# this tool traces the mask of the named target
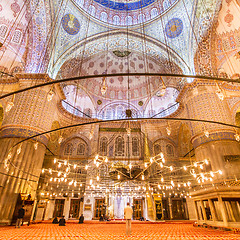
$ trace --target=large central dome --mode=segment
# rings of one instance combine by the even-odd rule
[[[86,12],[91,16],[96,19],[102,22],[117,26],[130,26],[139,24],[150,21],[165,13],[171,9],[179,0],[112,0],[95,0],[91,1],[87,0],[73,0],[78,7]]]

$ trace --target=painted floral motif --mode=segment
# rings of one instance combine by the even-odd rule
[[[182,33],[183,27],[183,23],[181,19],[177,18],[172,18],[174,19],[169,20],[166,26],[165,30],[166,34],[169,38],[173,38],[177,37]]]
[[[18,12],[20,11],[20,7],[18,3],[17,4],[18,0],[14,0],[14,3],[11,4],[11,9],[13,12],[13,16],[16,17]]]
[[[228,10],[226,16],[224,18],[225,23],[226,22],[228,27],[232,26],[231,25],[231,21],[232,22],[234,18],[232,14],[231,15],[230,10]]]

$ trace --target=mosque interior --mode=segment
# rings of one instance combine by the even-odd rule
[[[65,215],[66,219],[77,219],[83,213],[85,220],[97,220],[102,215],[109,219],[124,219],[124,206],[129,202],[133,208],[133,219],[137,220],[142,217],[150,221],[181,220],[196,220],[198,224],[205,224],[222,227],[240,227],[240,32],[240,0],[35,0],[0,0],[0,224],[12,224],[16,219],[16,212],[23,203],[28,210],[27,219],[37,221],[47,220]]]

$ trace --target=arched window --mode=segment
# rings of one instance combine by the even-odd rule
[[[171,144],[167,144],[166,147],[166,152],[168,156],[172,156],[173,157],[174,156],[174,152],[173,147]]]
[[[117,105],[117,119],[120,119],[124,117],[123,113],[124,115],[124,111],[123,106],[119,105],[118,107]]]
[[[104,21],[102,22],[107,22],[107,20],[108,16],[106,12],[102,12],[100,18],[100,20]]]
[[[106,111],[106,119],[112,119],[112,108],[110,107],[108,107]]]
[[[133,137],[132,140],[132,155],[135,156],[139,156],[139,139],[137,137]]]
[[[127,16],[126,19],[126,25],[132,25],[133,23],[132,17],[131,16]]]
[[[69,144],[66,144],[64,152],[65,155],[72,155],[73,151],[73,144],[71,143],[67,143]]]
[[[113,17],[113,24],[115,25],[119,25],[120,23],[120,17],[116,15]]]
[[[8,29],[6,25],[1,25],[0,28],[0,37],[4,38],[6,35]]]
[[[21,39],[22,33],[21,31],[17,30],[14,32],[14,34],[12,38],[12,42],[17,43],[19,43]]]
[[[161,146],[159,144],[155,144],[154,147],[154,151],[155,155],[159,154],[161,151]]]
[[[151,18],[156,18],[154,17],[158,16],[158,12],[157,8],[153,8],[151,11]]]
[[[124,139],[120,136],[116,138],[115,143],[115,156],[124,156]]]
[[[85,144],[81,143],[79,145],[78,143],[77,150],[77,155],[85,155]]]
[[[102,137],[100,140],[100,155],[105,156],[107,156],[107,138],[106,137]]]
[[[95,15],[95,7],[91,5],[90,5],[89,9],[89,13],[93,16]]]

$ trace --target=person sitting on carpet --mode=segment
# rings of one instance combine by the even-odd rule
[[[79,224],[83,223],[84,221],[84,217],[82,213],[79,219]]]
[[[58,224],[59,222],[57,217],[55,217],[52,222],[54,224]]]
[[[62,216],[62,217],[59,221],[59,226],[65,226],[66,220],[65,221],[64,216]]]

